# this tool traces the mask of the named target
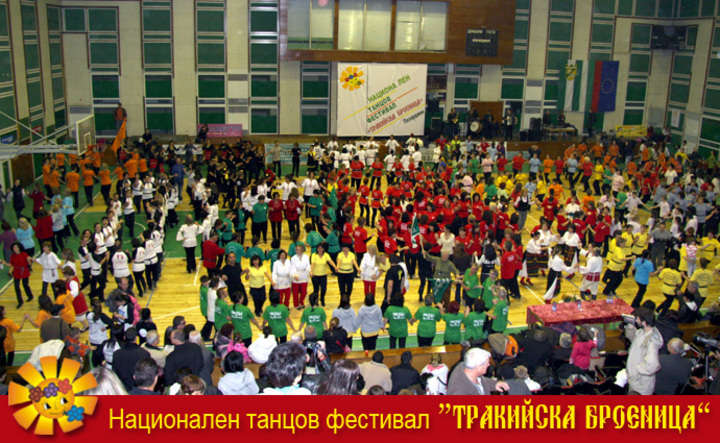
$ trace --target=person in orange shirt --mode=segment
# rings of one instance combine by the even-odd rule
[[[648,162],[650,158],[650,153],[649,148],[646,148],[642,150],[641,155],[642,163],[644,164]]]
[[[110,172],[107,165],[103,163],[99,171],[100,182],[101,186],[101,194],[103,197],[107,206],[110,206],[110,195],[111,185]]]
[[[55,167],[51,167],[50,172],[48,178],[48,185],[53,192],[48,195],[50,197],[54,196],[56,190],[60,188],[60,183],[64,183],[60,178],[60,173]]]
[[[571,146],[567,148],[564,152],[564,161],[567,162],[567,160],[571,158],[573,154],[576,150],[575,145],[571,145]]]
[[[74,166],[78,164],[78,158],[77,154],[69,154],[68,158],[70,167]]]
[[[635,162],[631,160],[626,166],[628,176],[630,176],[634,175],[637,171],[637,166]]]
[[[101,166],[101,155],[100,153],[95,151],[91,151],[91,160],[93,169],[96,175],[99,173],[99,170]]]
[[[550,158],[550,155],[546,155],[546,157],[544,161],[543,162],[543,173],[545,178],[545,182],[548,183],[549,181],[549,175],[551,172],[554,165],[554,161]]]
[[[44,159],[43,164],[42,171],[43,185],[46,191],[46,195],[52,196],[52,192],[50,186],[50,182],[51,164],[50,159]]]
[[[563,188],[564,187],[560,184],[558,179],[554,179],[552,184],[548,187],[549,189],[554,191],[555,198],[559,201],[563,199],[564,197]]]
[[[583,209],[583,211],[587,212],[589,207],[590,202],[594,203],[595,201],[594,197],[591,195],[587,194],[582,198],[581,202]]]
[[[580,158],[581,158],[584,156],[588,149],[587,145],[584,143],[580,143],[582,144],[578,145],[577,150],[578,153]]]
[[[599,144],[595,144],[592,149],[595,159],[596,162],[600,160],[600,158],[602,158],[604,151],[604,150],[603,146]]]
[[[93,202],[93,192],[94,184],[97,180],[95,172],[90,168],[86,168],[82,171],[83,183],[85,191],[86,199],[88,205],[92,206]]]
[[[613,158],[609,155],[611,154],[608,154],[604,156],[603,161],[603,166],[608,166],[608,165],[612,159]]]
[[[79,186],[80,176],[77,170],[77,166],[72,166],[70,171],[66,175],[66,188],[72,193],[74,202],[74,207],[77,209],[79,206]]]
[[[66,172],[65,166],[66,162],[66,157],[64,153],[58,153],[56,156],[56,166],[57,168],[60,172],[63,180]]]
[[[142,178],[144,179],[148,172],[147,159],[143,157],[138,162],[138,170]]]
[[[609,150],[610,155],[614,158],[617,158],[619,154],[619,146],[615,143],[614,143],[610,145]]]
[[[125,166],[127,173],[128,177],[130,180],[134,180],[138,171],[138,161],[137,159],[133,157],[125,162]]]
[[[616,169],[617,167],[617,163],[614,157],[610,161],[609,165],[609,169],[612,170]],[[608,166],[607,164],[606,166]]]

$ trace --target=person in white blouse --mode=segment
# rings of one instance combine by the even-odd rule
[[[367,253],[363,255],[360,265],[360,275],[364,285],[364,294],[371,294],[375,295],[376,289],[376,284],[381,274],[377,264],[377,249],[376,245],[372,244],[367,247]]]
[[[282,191],[282,201],[285,202],[289,199],[289,196],[293,189],[297,189],[297,185],[291,178],[291,176],[286,176],[284,181],[276,187]]]
[[[197,246],[197,236],[202,234],[204,232],[204,228],[200,224],[196,222],[190,214],[188,214],[185,220],[185,224],[180,227],[176,236],[176,241],[181,242],[186,254],[186,269],[188,273],[196,272],[197,268],[195,250]]]
[[[575,266],[577,263],[577,254],[581,246],[581,242],[580,238],[576,232],[575,226],[571,223],[568,226],[567,230],[560,240],[559,243],[564,246],[564,254],[565,264],[568,266]]]
[[[278,258],[273,265],[272,270],[272,280],[274,288],[278,291],[281,297],[281,303],[288,307],[289,306],[291,291],[291,284],[292,266],[285,250],[279,250]]]
[[[441,234],[439,234],[437,242],[440,247],[441,245],[441,250],[448,250],[453,251],[455,246],[455,235],[451,231],[449,225],[445,225]]]
[[[115,247],[115,251],[110,258],[112,265],[113,275],[117,284],[119,285],[122,278],[127,278],[129,286],[131,289],[134,283],[131,274],[129,265],[133,262],[126,252],[122,250],[122,243],[117,239]]]
[[[301,310],[305,308],[304,302],[307,292],[307,286],[310,279],[310,273],[311,265],[309,257],[305,254],[305,247],[302,243],[295,246],[295,255],[290,259],[291,269],[291,286],[293,298],[293,303],[297,310]]]
[[[52,285],[59,279],[58,266],[62,263],[59,259],[52,251],[52,244],[47,241],[42,243],[42,254],[34,260],[43,267],[42,278],[42,291],[41,295],[46,296],[48,285]],[[54,297],[57,297],[57,292]]]
[[[573,273],[575,269],[565,264],[562,254],[564,249],[561,245],[557,245],[554,249],[552,258],[550,259],[546,290],[547,291],[544,297],[548,305],[556,295],[560,293],[561,288],[562,274],[564,272],[569,273]]]
[[[600,248],[594,248],[591,250],[581,250],[581,254],[586,256],[586,266],[579,266],[579,271],[583,276],[583,280],[580,289],[580,293],[584,300],[590,293],[592,300],[596,300],[603,267],[603,260]]]
[[[389,139],[384,145],[388,148],[388,152],[394,154],[396,153],[398,148],[400,147],[400,143],[396,140],[395,140],[393,135],[391,135]]]
[[[542,253],[543,249],[540,239],[540,231],[536,231],[531,234],[531,238],[526,245],[525,254],[525,258],[522,269],[519,274],[521,278],[520,283],[524,285],[531,286],[532,284],[531,278],[536,278],[539,274],[539,257]]]

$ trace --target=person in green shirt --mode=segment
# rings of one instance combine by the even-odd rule
[[[480,170],[480,164],[478,159],[476,155],[473,155],[473,156],[469,163],[469,170],[473,178],[477,178],[479,174]]]
[[[235,219],[235,229],[236,233],[239,233],[239,239],[240,237],[239,243],[244,245],[246,226],[246,220],[244,211],[241,209],[237,211],[237,216]]]
[[[314,327],[318,337],[321,337],[325,329],[327,329],[327,324],[326,322],[327,316],[324,309],[318,307],[318,301],[319,297],[317,293],[313,292],[309,297],[310,307],[303,310],[301,318],[300,330],[303,330],[306,324]]]
[[[486,198],[493,199],[497,196],[498,189],[494,183],[495,182],[490,182],[485,188],[485,190]]]
[[[236,232],[232,234],[231,241],[226,244],[224,248],[225,248],[225,254],[226,256],[232,253],[234,253],[237,259],[241,259],[245,254],[245,250],[243,246],[240,241],[239,234]]]
[[[486,307],[492,306],[495,297],[496,285],[498,277],[498,272],[493,268],[489,273],[487,279],[482,283],[483,288],[482,299]],[[470,307],[473,309],[473,306]]]
[[[308,200],[307,204],[312,222],[314,226],[318,226],[319,222],[319,219],[323,205],[323,200],[320,198],[318,189],[313,191],[313,196]]]
[[[488,317],[492,319],[491,330],[494,332],[504,333],[507,328],[509,307],[507,301],[507,293],[504,288],[500,288],[497,292],[498,298],[496,299],[492,314],[488,313]]]
[[[391,300],[391,305],[387,308],[384,315],[385,321],[385,325],[389,327],[388,332],[389,330],[390,349],[395,349],[399,345],[400,348],[405,348],[406,342],[408,335],[408,323],[413,324],[415,320],[412,317],[410,310],[404,306],[401,297],[399,300],[397,297]]]
[[[296,253],[296,246],[299,245],[308,246],[303,242],[299,241],[299,232],[295,231],[294,231],[290,233],[290,237],[292,241],[288,248],[288,258],[292,258]]]
[[[225,211],[225,217],[222,222],[221,229],[221,246],[227,245],[232,239],[234,232],[233,233],[235,213],[229,211]]]
[[[439,308],[433,306],[434,302],[434,297],[431,295],[426,295],[424,300],[425,306],[420,307],[416,312],[414,316],[415,321],[419,322],[417,330],[418,347],[427,347],[432,346],[432,343],[436,334],[436,325],[441,319],[441,313]]]
[[[253,256],[258,256],[262,262],[266,260],[265,252],[261,248],[257,246],[260,240],[260,238],[254,235],[251,241],[252,246],[245,251],[244,256],[250,261]]]
[[[266,260],[270,261],[270,269],[272,269],[275,262],[279,259],[280,245],[280,239],[274,239],[271,243],[271,247],[272,249],[267,252],[266,256]]]
[[[271,327],[273,334],[279,344],[287,342],[288,326],[295,332],[296,330],[289,316],[289,312],[288,308],[280,303],[280,294],[276,291],[271,291],[269,298],[270,304],[263,313],[263,329],[267,324]]]
[[[478,275],[479,266],[476,261],[473,260],[470,268],[465,271],[462,282],[463,292],[463,300],[466,306],[471,306],[474,302],[474,300],[482,296],[483,291],[483,287],[480,283],[479,273]]]
[[[448,304],[448,309],[447,313],[442,313],[442,304],[441,306],[442,319],[445,323],[444,341],[444,345],[455,344],[459,344],[461,340],[461,330],[464,318],[463,314],[459,313],[459,309],[460,305],[457,301],[453,301]]]
[[[230,322],[230,313],[231,309],[227,302],[228,292],[227,288],[220,288],[217,292],[217,298],[215,304],[215,323],[216,331],[218,331],[226,324]]]
[[[308,223],[305,225],[306,237],[305,243],[311,248],[311,253],[313,254],[317,252],[317,246],[324,241],[323,237],[316,231],[315,231],[312,223]]]
[[[267,242],[267,225],[269,206],[265,201],[265,196],[261,195],[258,198],[258,203],[255,203],[252,208],[252,231],[253,237],[260,237],[262,234],[263,242]]]
[[[207,319],[208,296],[209,284],[210,278],[205,275],[200,278],[201,287],[200,285],[199,299],[199,303],[201,312],[203,316]]]
[[[341,249],[340,244],[340,240],[338,227],[336,223],[331,223],[331,230],[328,234],[325,240],[328,246],[327,252],[328,252],[333,262],[337,263],[337,257]]]
[[[465,327],[465,340],[471,342],[474,340],[486,339],[485,325],[487,320],[487,316],[485,313],[485,304],[482,299],[476,299],[472,308],[472,309],[468,306],[465,311],[465,316],[462,322]]]
[[[251,322],[260,330],[262,330],[261,326],[256,319],[251,309],[244,305],[246,299],[245,296],[242,292],[237,291],[230,295],[230,300],[232,301],[233,305],[230,312],[231,321],[235,331],[241,335],[242,340],[246,347],[249,347],[252,342],[252,331],[250,325]]]

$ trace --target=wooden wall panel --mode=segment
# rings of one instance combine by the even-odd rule
[[[398,52],[392,51],[380,52],[327,50],[289,50],[287,46],[287,26],[288,20],[287,5],[290,0],[280,0],[280,23],[279,50],[281,60],[306,61],[342,61],[365,62],[410,63],[446,63],[467,64],[512,65],[516,4],[516,0],[445,0],[448,4],[447,50],[443,52]],[[496,57],[466,57],[466,30],[484,27],[498,30],[498,53]],[[335,46],[337,48],[338,16],[336,13]],[[394,40],[394,34],[390,37]]]

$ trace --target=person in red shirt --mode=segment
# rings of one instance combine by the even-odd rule
[[[366,223],[366,219],[362,216],[357,219],[358,225],[352,232],[352,237],[354,244],[354,251],[356,255],[356,260],[360,264],[362,261],[363,256],[367,251],[367,245],[368,241],[373,237],[368,235],[367,231],[365,228]]]
[[[520,296],[519,287],[517,279],[518,262],[521,263],[514,248],[513,242],[509,241],[504,243],[504,252],[501,258],[501,277],[503,285],[507,290],[509,295],[519,300]]]
[[[348,214],[346,220],[346,221],[342,228],[341,244],[347,244],[351,245],[353,242],[353,235],[354,229],[353,224],[356,218],[352,214]]]
[[[268,204],[269,209],[268,214],[268,218],[271,223],[272,233],[272,240],[280,239],[282,234],[282,225],[284,208],[284,204],[280,197],[278,192],[272,193],[272,198]]]
[[[287,219],[289,231],[292,235],[293,232],[298,233],[300,232],[299,218],[302,211],[302,203],[297,199],[298,193],[296,189],[293,189],[290,194],[288,199],[285,203],[285,218]]]
[[[508,161],[504,156],[500,156],[497,160],[496,163],[498,170],[499,173],[505,172]]]
[[[363,175],[363,171],[365,166],[359,159],[359,156],[355,155],[353,160],[350,164],[351,172],[352,186],[357,190],[360,186]]]
[[[583,171],[582,183],[584,187],[584,191],[586,194],[590,193],[590,188],[589,181],[592,174],[594,170],[594,164],[590,161],[588,157],[585,157],[583,161],[580,166]]]
[[[18,309],[24,304],[20,288],[21,282],[24,289],[28,302],[33,301],[33,295],[29,285],[30,271],[30,267],[32,264],[32,257],[22,250],[22,246],[17,242],[13,243],[11,248],[12,254],[9,262],[0,259],[0,263],[11,267],[12,276],[14,280],[14,284],[18,305]]]
[[[519,151],[513,159],[513,177],[522,172],[523,165],[525,162],[525,160],[522,153],[520,152]]]
[[[556,160],[555,161],[555,178],[559,181],[557,182],[562,183],[561,176],[563,172],[564,166],[564,162],[561,156],[558,156]]]
[[[370,189],[380,189],[381,185],[382,178],[384,170],[384,166],[382,162],[377,158],[371,165],[372,171],[372,179],[370,185]],[[377,186],[376,184],[377,181]]]
[[[202,257],[203,265],[206,269],[210,278],[216,275],[216,269],[219,256],[224,255],[225,249],[218,246],[218,232],[213,229],[208,240],[202,243]]]
[[[366,217],[366,219],[370,217],[369,196],[370,198],[370,188],[368,185],[369,180],[366,176],[362,181],[362,183],[358,189],[359,198],[358,199],[361,211],[360,213],[360,217]]]
[[[377,214],[381,207],[384,198],[383,191],[378,188],[373,190],[371,194],[371,200],[370,205],[372,209],[372,214],[370,218],[371,228],[375,228],[375,223],[377,216]]]
[[[37,220],[35,230],[35,235],[41,246],[46,241],[50,242],[52,247],[53,252],[57,253],[58,249],[57,248],[55,235],[52,228],[53,224],[52,216],[46,212],[45,208],[41,208],[37,214]]]
[[[555,219],[558,206],[558,203],[554,196],[554,191],[550,189],[550,193],[540,204],[543,209],[543,213],[549,224],[552,225],[552,223]]]

